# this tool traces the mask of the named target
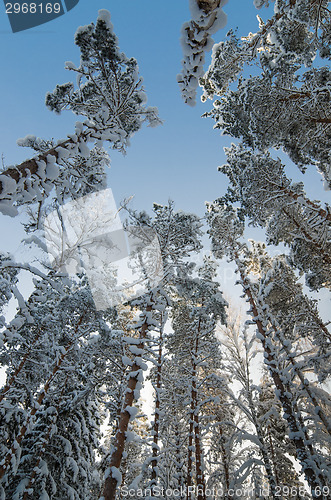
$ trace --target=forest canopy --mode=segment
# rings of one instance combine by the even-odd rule
[[[35,248],[36,262],[19,262],[8,252],[0,251],[0,356],[5,378],[0,393],[0,500],[99,500],[181,498],[188,500],[273,499],[331,499],[331,398],[330,394],[331,336],[329,325],[319,309],[319,293],[327,294],[331,286],[330,206],[308,196],[304,184],[288,177],[287,160],[303,172],[316,168],[327,191],[331,186],[330,147],[331,130],[330,71],[331,12],[328,0],[255,0],[252,9],[258,9],[259,28],[255,33],[221,32],[226,23],[223,0],[189,0],[192,18],[182,25],[183,68],[176,80],[184,102],[193,107],[200,91],[209,124],[233,141],[225,150],[226,162],[218,169],[229,181],[217,199],[207,202],[204,217],[177,209],[174,201],[137,210],[128,198],[117,209],[105,173],[114,152],[126,153],[143,126],[155,127],[163,123],[156,107],[148,105],[137,61],[122,52],[108,11],[100,10],[96,21],[76,29],[75,43],[80,53],[80,63],[65,62],[71,81],[59,84],[46,94],[46,106],[57,114],[71,110],[79,120],[65,139],[55,140],[28,135],[18,144],[33,151],[31,158],[13,167],[4,167],[0,177],[0,212],[12,218],[24,214],[25,244]],[[233,266],[246,311],[239,311],[229,296],[218,271],[225,261]],[[266,242],[246,239],[249,227],[259,228]],[[26,294],[22,270],[31,276],[32,291]],[[14,302],[14,315],[7,313]],[[206,248],[206,233],[212,250]],[[271,17],[262,19],[264,9]]]

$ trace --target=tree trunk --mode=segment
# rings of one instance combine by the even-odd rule
[[[278,484],[277,476],[276,475],[276,470],[274,473],[272,466],[267,449],[267,447],[263,436],[261,427],[258,422],[254,414],[253,419],[254,417],[254,425],[256,430],[257,436],[261,444],[262,445],[260,449],[268,479],[269,484],[271,492],[271,498],[277,498],[277,492],[276,488]],[[252,407],[251,412],[253,408]]]
[[[156,486],[158,473],[157,471],[159,448],[158,444],[159,436],[160,406],[160,396],[162,373],[162,366],[163,344],[163,330],[162,319],[161,324],[159,340],[159,345],[157,363],[157,370],[155,402],[155,410],[153,428],[153,449],[152,453],[153,459],[151,463],[152,469],[152,476],[151,480],[150,487]]]
[[[185,482],[183,472],[183,466],[181,454],[181,449],[180,434],[178,429],[178,425],[176,422],[175,431],[175,435],[176,457],[176,470],[178,482],[178,487],[180,490],[185,488]]]
[[[219,430],[221,438],[220,441],[220,445],[222,460],[222,462],[224,473],[225,488],[224,495],[224,500],[229,500],[229,496],[228,494],[230,487],[230,475],[228,459],[226,451],[224,444],[225,439],[223,433],[221,425]]]
[[[196,361],[198,353],[199,345],[199,336],[201,329],[201,318],[199,317],[198,327],[197,329],[195,342],[194,351],[192,358],[192,394],[191,392],[192,406],[191,404],[192,413],[191,417],[193,417],[194,423],[195,450],[196,468],[197,497],[197,500],[206,500],[205,492],[206,488],[205,484],[205,480],[203,472],[202,453],[200,437],[200,429],[199,416],[197,406],[198,406],[197,387],[197,366]]]
[[[188,453],[187,476],[187,500],[191,500],[191,488],[193,484],[192,478],[193,474],[193,442],[194,430],[194,426],[193,411],[194,413],[193,399],[191,399],[191,407],[189,425],[189,430],[188,449]]]
[[[141,367],[134,362],[131,370],[131,374],[129,378],[125,395],[123,407],[121,412],[117,431],[114,444],[114,450],[111,457],[109,465],[110,471],[104,482],[103,496],[104,500],[115,500],[117,487],[119,486],[117,479],[112,469],[113,467],[119,470],[122,460],[126,438],[125,434],[128,429],[128,425],[130,420],[130,415],[126,408],[132,408],[134,400],[134,391],[135,391],[139,376],[142,372]],[[146,318],[140,330],[140,338],[142,342],[136,346],[140,349],[144,348],[143,340],[146,337],[149,325],[148,318]],[[152,311],[152,306],[150,303],[146,308],[146,312],[148,313]],[[141,354],[135,357],[141,359]]]
[[[20,180],[32,176],[34,176],[40,180],[42,176],[38,177],[38,171],[40,167],[39,163],[43,162],[47,165],[47,155],[54,156],[57,162],[59,155],[59,148],[72,149],[81,142],[85,142],[91,133],[91,129],[84,132],[81,132],[77,138],[71,137],[46,151],[41,153],[34,158],[29,159],[12,168],[9,168],[1,173],[1,174],[14,180],[17,185]],[[3,191],[3,184],[0,179],[0,196]]]
[[[200,431],[199,416],[197,412],[197,407],[196,394],[197,390],[194,382],[192,389],[192,395],[195,394],[195,402],[194,423],[195,445],[196,469],[197,494],[197,500],[206,500],[206,496],[205,494],[206,488],[204,475],[203,470],[202,455],[202,451],[200,437]]]

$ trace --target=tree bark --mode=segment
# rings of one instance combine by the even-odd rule
[[[191,500],[191,488],[193,484],[192,478],[193,474],[193,446],[194,426],[194,422],[193,417],[194,407],[193,400],[191,397],[191,406],[189,426],[188,452],[187,478],[187,500]]]
[[[195,448],[196,470],[197,496],[197,500],[206,500],[205,490],[206,490],[205,480],[203,471],[202,456],[202,452],[200,436],[200,429],[199,416],[197,408],[198,405],[197,388],[196,380],[197,376],[197,367],[196,360],[198,355],[199,343],[199,336],[201,329],[201,318],[199,317],[198,327],[196,332],[196,336],[194,350],[192,358],[192,388],[191,397],[192,403],[191,407],[192,411],[191,417],[194,421],[194,430]]]
[[[29,176],[36,175],[38,176],[38,172],[39,168],[38,163],[42,161],[47,162],[47,156],[49,155],[54,156],[57,160],[59,156],[57,149],[59,147],[65,148],[71,144],[75,144],[74,140],[69,138],[50,149],[44,153],[39,154],[36,158],[29,159],[14,167],[1,172],[1,175],[7,176],[14,180],[18,183],[20,179],[25,178]],[[0,195],[3,191],[3,185],[0,179]]]
[[[112,467],[119,469],[121,464],[126,440],[126,433],[130,419],[130,415],[126,408],[133,406],[134,399],[134,392],[136,388],[138,380],[138,376],[141,372],[141,367],[134,362],[131,369],[132,376],[131,374],[129,378],[125,395],[123,407],[120,415],[119,422],[114,444],[114,450],[111,457],[109,465],[110,471],[104,482],[103,495],[104,500],[115,500],[117,487],[119,486],[117,480],[112,471]],[[143,338],[145,340],[147,333],[149,324],[147,318],[146,318],[140,330],[140,335],[139,337],[141,341],[137,346],[140,350],[144,348]],[[147,313],[152,311],[152,306],[150,303],[146,308]],[[141,355],[137,355],[136,358],[141,358]]]
[[[224,473],[225,488],[224,495],[224,500],[229,500],[229,494],[228,494],[230,487],[230,473],[228,459],[226,451],[224,444],[225,439],[223,433],[221,425],[219,431],[221,436],[220,441],[220,448],[221,450],[222,462]]]
[[[163,332],[162,319],[161,324],[159,340],[159,345],[157,363],[156,393],[155,398],[155,410],[153,428],[153,448],[152,453],[153,459],[151,463],[152,468],[151,487],[156,486],[157,482],[157,471],[159,448],[158,444],[159,436],[160,407],[160,395],[162,375],[162,366],[163,344]]]

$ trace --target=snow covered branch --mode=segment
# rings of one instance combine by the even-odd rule
[[[184,56],[182,63],[182,72],[176,77],[179,84],[184,101],[191,106],[195,106],[196,92],[199,82],[199,78],[203,76],[203,67],[205,60],[205,52],[210,51],[214,43],[211,36],[226,25],[227,17],[222,9],[228,0],[189,0],[192,19],[190,22],[186,22],[182,27],[182,36],[181,40]]]

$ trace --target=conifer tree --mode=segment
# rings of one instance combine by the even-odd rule
[[[93,498],[101,486],[101,478],[96,460],[96,453],[100,446],[100,427],[106,410],[117,397],[118,383],[123,367],[119,366],[123,355],[122,332],[110,330],[105,321],[113,321],[111,310],[104,318],[96,312],[90,291],[83,279],[74,289],[67,289],[65,295],[62,289],[54,290],[50,285],[39,284],[27,303],[30,314],[30,323],[26,321],[19,328],[11,329],[12,341],[5,344],[7,356],[11,361],[8,370],[8,380],[2,392],[2,435],[5,439],[1,444],[4,449],[2,466],[0,470],[3,477],[3,493],[9,498],[36,498],[36,490],[52,498]]]
[[[258,330],[258,337],[263,347],[265,362],[268,368],[274,384],[275,392],[282,405],[284,416],[289,426],[289,436],[296,449],[296,455],[301,464],[303,471],[312,491],[313,497],[317,496],[322,487],[328,488],[328,466],[322,452],[317,452],[316,443],[313,447],[304,424],[304,412],[298,407],[296,387],[287,368],[283,363],[281,353],[285,351],[285,355],[290,362],[292,355],[287,349],[288,345],[283,340],[280,344],[281,333],[274,328],[269,316],[265,314],[266,304],[260,302],[248,274],[246,246],[240,242],[244,227],[243,221],[238,218],[234,209],[216,204],[208,205],[208,217],[211,229],[212,242],[215,254],[220,257],[226,253],[236,264],[242,286],[251,306],[250,311]],[[322,413],[319,417],[324,420]]]
[[[161,325],[157,312],[164,310],[164,299],[167,295],[167,286],[171,284],[174,277],[183,264],[183,259],[202,247],[199,240],[201,233],[200,229],[201,225],[197,216],[174,211],[173,202],[166,206],[154,204],[154,219],[145,213],[128,212],[136,228],[151,228],[156,232],[160,245],[164,276],[163,281],[148,293],[130,303],[140,311],[139,317],[134,326],[137,332],[136,338],[127,338],[127,342],[134,357],[133,362],[129,359],[125,361],[130,365],[130,371],[127,376],[127,387],[122,405],[112,452],[108,467],[105,472],[105,480],[103,495],[104,500],[115,500],[117,487],[121,485],[122,479],[120,469],[126,442],[126,433],[128,429],[129,422],[133,420],[138,409],[134,407],[134,401],[139,399],[140,390],[144,379],[143,372],[149,367],[146,363],[149,357],[146,347],[150,339],[151,332],[160,329]]]
[[[96,23],[78,28],[75,37],[75,42],[81,53],[80,64],[77,68],[73,62],[66,62],[66,68],[77,75],[78,88],[71,82],[55,86],[55,90],[46,94],[46,105],[53,111],[59,113],[66,109],[86,118],[84,122],[77,122],[74,133],[70,134],[67,139],[56,144],[44,141],[28,135],[20,144],[33,146],[37,152],[37,156],[3,172],[0,177],[0,208],[3,213],[14,216],[18,213],[16,205],[27,199],[32,200],[39,199],[43,192],[49,193],[61,172],[69,167],[70,171],[61,175],[77,177],[89,176],[89,172],[82,168],[82,162],[72,162],[73,158],[79,155],[89,161],[90,150],[86,143],[93,142],[96,148],[101,148],[104,141],[116,149],[125,151],[133,134],[139,130],[145,121],[152,126],[159,124],[156,108],[146,106],[146,95],[142,87],[142,80],[139,76],[137,61],[133,58],[129,58],[119,50],[117,37],[114,33],[109,12],[101,9]]]
[[[215,327],[218,320],[224,323],[225,319],[224,308],[226,304],[219,289],[218,283],[213,281],[215,277],[215,265],[210,259],[206,258],[203,266],[198,269],[198,278],[194,279],[184,278],[180,288],[180,297],[173,309],[173,323],[174,335],[168,339],[168,346],[184,367],[187,373],[183,382],[187,386],[189,406],[188,414],[189,428],[187,475],[187,483],[188,491],[194,484],[194,476],[198,500],[205,499],[206,484],[205,480],[203,442],[203,424],[201,420],[204,410],[204,405],[213,400],[215,396],[210,397],[208,390],[209,384],[221,384],[213,370],[217,370],[220,365],[220,358],[219,345],[214,336]],[[194,448],[195,474],[193,468],[193,459],[192,452]]]
[[[244,413],[252,429],[251,431],[243,429],[241,438],[258,444],[259,452],[263,462],[271,495],[274,499],[276,495],[277,480],[272,466],[270,454],[263,433],[261,423],[259,419],[257,405],[259,390],[259,386],[253,383],[251,372],[253,359],[258,355],[258,347],[256,346],[255,337],[249,337],[247,324],[240,335],[240,322],[230,319],[226,328],[222,329],[224,337],[223,344],[225,348],[225,355],[227,362],[226,366],[231,379],[239,383],[241,388],[238,397],[232,396],[234,403],[237,404],[239,410]]]
[[[218,169],[230,178],[230,185],[225,195],[221,198],[219,202],[234,204],[239,202],[244,214],[248,217],[251,224],[260,226],[266,229],[267,242],[276,245],[282,242],[290,247],[292,262],[302,271],[306,273],[306,281],[312,289],[318,290],[321,286],[330,288],[330,227],[331,215],[328,204],[323,209],[318,202],[309,200],[306,195],[302,183],[294,183],[285,175],[285,167],[279,159],[274,160],[268,152],[255,153],[250,149],[233,145],[225,149],[227,156],[228,163]]]
[[[178,362],[176,357],[169,357],[168,355],[163,364],[162,375],[162,389],[160,393],[160,426],[162,447],[158,462],[159,474],[159,483],[161,487],[167,488],[178,489],[183,492],[187,486],[187,460],[188,452],[187,450],[189,438],[188,434],[187,409],[188,398],[187,395],[187,388],[183,381],[185,378],[185,368]]]
[[[285,455],[295,456],[295,451],[292,444],[289,441],[287,433],[286,423],[281,415],[281,408],[278,400],[277,401],[269,379],[265,374],[260,388],[259,397],[257,408],[257,414],[259,418],[266,445],[272,464],[276,482],[282,491],[283,498],[291,498],[291,488],[293,492],[297,492],[297,498],[302,497],[305,490],[303,483],[300,480],[291,460]]]
[[[271,148],[282,148],[303,172],[309,164],[315,164],[324,177],[326,185],[330,185],[329,152],[330,130],[329,88],[330,72],[328,66],[316,67],[316,54],[322,58],[322,63],[330,58],[330,38],[329,34],[330,14],[326,1],[308,3],[304,0],[287,1],[283,0],[275,0],[274,5],[274,14],[266,23],[259,17],[259,27],[258,32],[239,38],[230,30],[225,41],[214,46],[210,68],[201,80],[204,91],[203,100],[216,97],[213,110],[206,114],[215,119],[217,127],[225,133],[242,140],[244,146],[263,152]],[[245,67],[253,64],[258,67],[260,73],[256,76],[246,76]],[[266,2],[255,2],[256,7],[261,8]],[[229,87],[235,81],[234,89]]]

